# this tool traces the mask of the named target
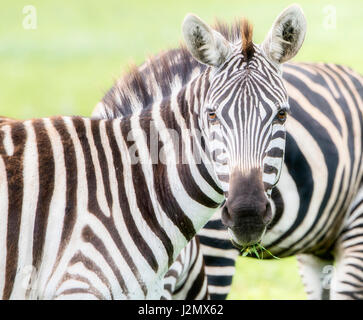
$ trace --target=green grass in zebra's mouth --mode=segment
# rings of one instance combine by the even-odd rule
[[[263,259],[264,257],[264,253],[266,253],[275,259],[281,259],[274,255],[268,250],[264,247],[262,246],[260,242],[256,243],[256,244],[241,248],[240,251],[242,256],[244,257],[248,256],[252,257],[254,256],[259,259]]]
[[[240,250],[241,256],[244,257],[248,256],[251,257],[255,257],[259,259],[263,259],[264,257],[264,253],[266,253],[271,257],[275,259],[281,259],[279,258],[274,255],[261,244],[262,239],[253,244],[249,245],[243,246],[235,241],[233,238],[231,232],[230,235],[230,240],[235,247]]]

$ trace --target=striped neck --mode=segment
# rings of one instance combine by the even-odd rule
[[[223,193],[217,183],[209,161],[208,151],[204,149],[205,143],[198,116],[207,83],[205,77],[201,76],[184,88],[177,94],[150,108],[137,112],[132,115],[121,120],[121,131],[125,144],[122,149],[128,149],[127,157],[134,181],[138,182],[135,192],[141,195],[136,197],[142,199],[138,205],[141,210],[151,210],[158,223],[157,228],[166,233],[173,243],[174,250],[169,251],[169,264],[175,259],[180,250],[209,219],[219,207],[224,198]],[[161,217],[157,217],[160,212]]]

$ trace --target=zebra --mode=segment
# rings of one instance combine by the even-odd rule
[[[180,253],[175,262],[170,267],[163,280],[163,293],[160,300],[206,300],[210,299],[208,288],[207,276],[205,272],[205,266],[202,252],[198,237],[194,237]]]
[[[2,299],[124,299],[161,298],[164,282],[164,276],[180,252],[216,211],[223,205],[230,211],[231,231],[236,243],[259,240],[270,218],[267,202],[269,190],[279,177],[279,173],[263,174],[263,166],[270,163],[281,167],[285,144],[285,121],[289,106],[281,75],[281,64],[293,57],[301,47],[306,31],[305,18],[299,6],[292,6],[281,13],[260,48],[252,43],[252,27],[245,21],[242,26],[244,41],[238,45],[233,44],[195,15],[189,13],[183,21],[183,34],[188,49],[194,58],[208,66],[205,71],[190,81],[177,93],[123,119],[95,119],[80,117],[55,117],[22,121],[4,121],[0,126],[0,218],[1,224],[0,241],[2,249],[0,260],[0,291]],[[235,181],[252,175],[252,171],[257,176],[250,179],[255,182],[264,208],[250,218],[264,224],[252,234],[246,234],[244,219],[235,219],[235,213],[241,209],[233,201],[240,198]],[[221,165],[216,151],[221,145],[234,161]],[[24,271],[28,272],[31,267],[30,276],[24,280]],[[247,131],[242,138],[240,129],[244,127]],[[231,176],[231,184],[226,179],[227,175]]]
[[[362,94],[362,77],[351,69],[340,65],[317,63],[285,63],[283,77],[289,96],[293,120],[287,123],[286,153],[280,181],[272,191],[272,204],[273,218],[263,239],[263,245],[275,255],[282,257],[297,255],[300,272],[309,299],[333,299],[362,298],[362,234],[361,229],[362,223],[361,152]],[[161,92],[160,96],[171,96],[174,90],[205,70],[205,66],[195,61],[186,49],[182,47],[164,52],[146,62],[137,69],[118,80],[93,111],[93,116],[99,118],[113,118],[122,117],[135,111],[130,109],[128,99],[139,102],[138,107],[146,106],[154,101],[151,92]],[[202,247],[208,278],[208,289],[212,299],[225,299],[230,289],[235,269],[235,261],[240,252],[230,242],[219,211],[198,234]],[[236,23],[231,26],[218,21],[215,28],[230,41],[236,43],[241,41],[240,23]],[[167,79],[162,77],[164,68],[169,70]]]

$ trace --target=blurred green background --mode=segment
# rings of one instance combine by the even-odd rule
[[[181,40],[180,24],[187,12],[193,12],[212,24],[215,17],[229,21],[242,16],[249,18],[254,25],[254,41],[258,43],[262,41],[276,16],[293,1],[252,0],[205,0],[152,0],[105,0],[101,1],[79,0],[75,1],[33,0],[13,0],[0,2],[0,115],[22,118],[29,118],[56,115],[89,115],[95,105],[118,77],[126,70],[130,62],[141,63],[145,58],[163,49],[175,47]],[[358,0],[305,0],[299,2],[307,16],[308,28],[306,40],[296,60],[332,62],[346,64],[363,74],[363,0]],[[237,272],[229,298],[234,299],[306,299],[298,274],[295,257],[277,261],[260,261],[249,258],[239,258],[237,265]],[[25,5],[32,5],[36,9],[37,21],[36,29],[24,29],[23,24],[29,13],[22,13]]]

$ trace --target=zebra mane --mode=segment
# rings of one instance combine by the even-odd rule
[[[243,19],[241,24],[241,28],[242,48],[242,52],[244,61],[248,62],[252,57],[254,53],[254,46],[252,41],[253,29],[252,25],[245,19]]]
[[[150,106],[156,102],[168,98],[176,89],[181,88],[191,80],[195,76],[204,70],[206,66],[196,61],[192,56],[184,45],[180,45],[180,47],[175,49],[170,49],[148,59],[144,64],[139,67],[134,65],[129,68],[129,72],[120,77],[106,94],[97,106],[95,110],[100,112],[104,118],[110,118],[123,117],[131,114],[135,111]],[[252,39],[252,28],[245,18],[230,24],[217,20],[214,24],[214,29],[221,33],[228,41],[235,43],[242,40],[242,52],[247,62],[252,57],[254,50]],[[99,113],[94,116],[100,117]],[[103,111],[96,110],[99,108]]]

